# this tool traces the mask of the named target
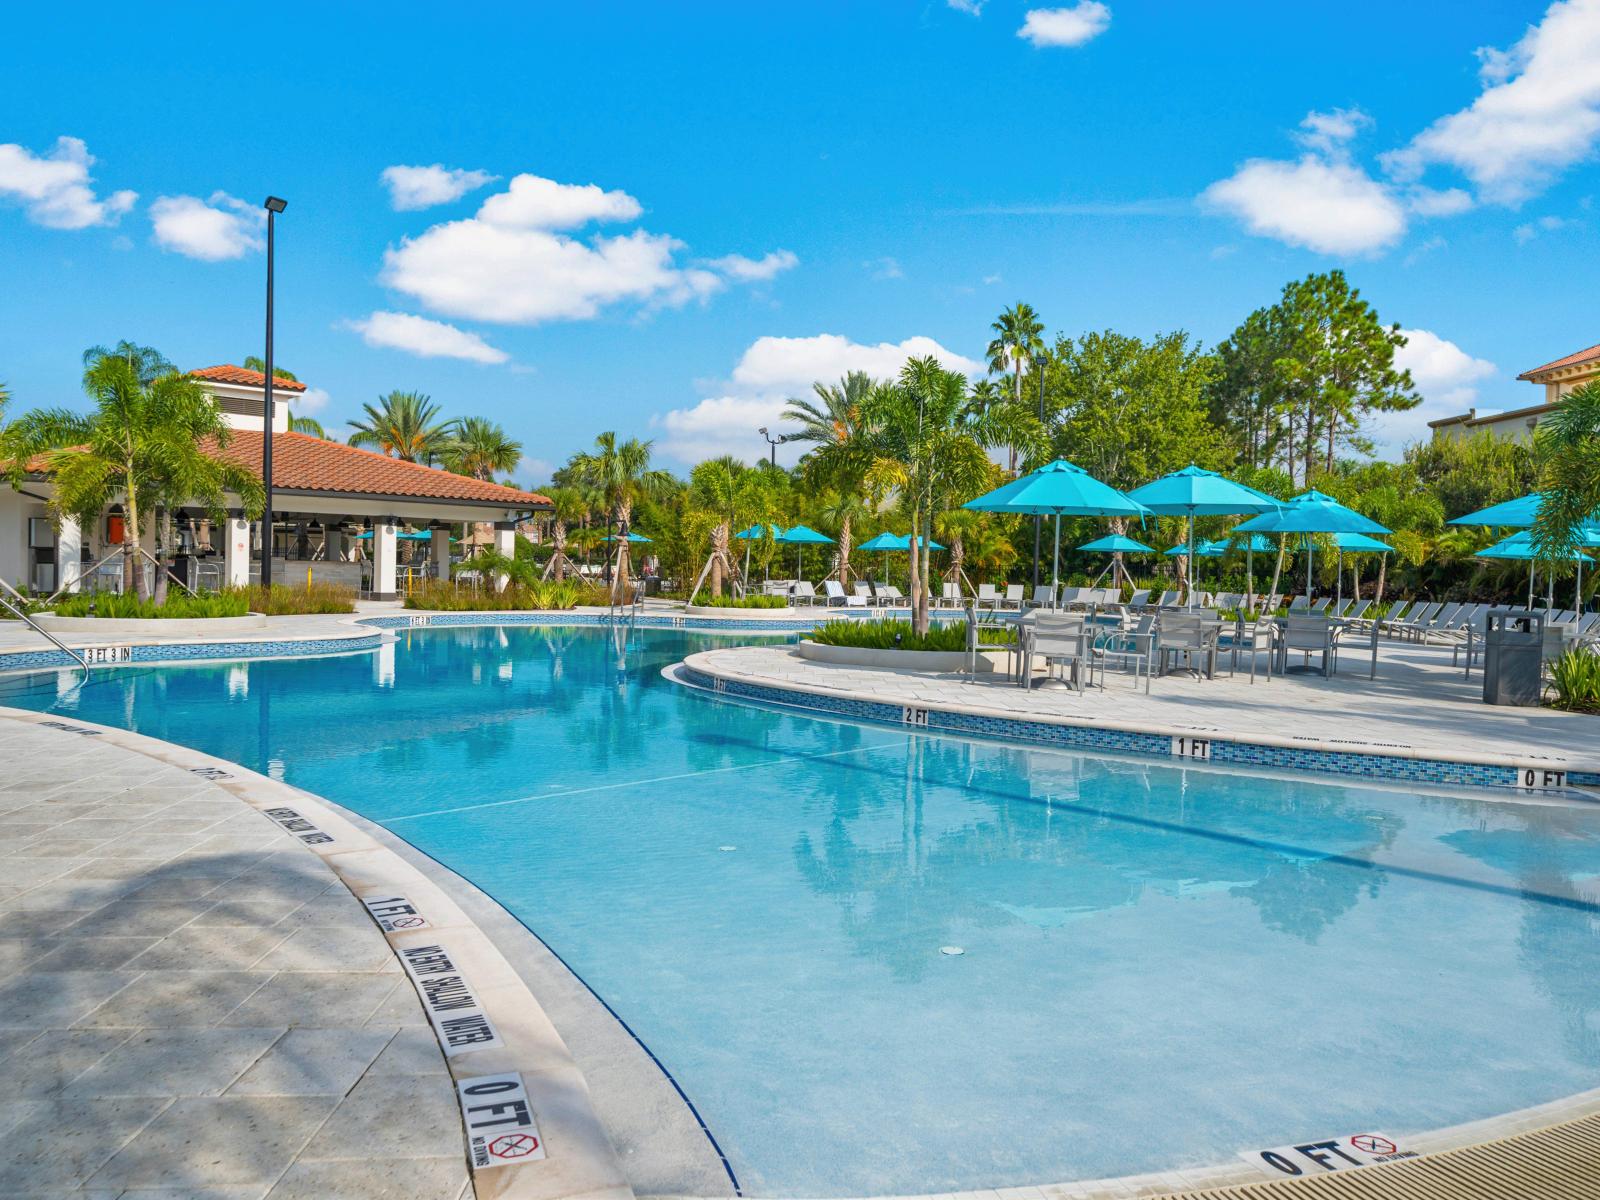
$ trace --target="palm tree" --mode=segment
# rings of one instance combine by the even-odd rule
[[[251,370],[265,374],[265,362],[261,357],[252,355],[244,358],[242,364],[244,369]],[[298,382],[297,376],[284,368],[274,364],[273,375],[275,379],[282,379],[292,382]]]
[[[499,424],[482,417],[467,417],[456,422],[452,447],[445,457],[446,466],[453,472],[491,483],[495,473],[512,471],[521,460],[523,444],[510,438]]]
[[[348,439],[351,445],[377,448],[404,461],[430,463],[449,454],[453,443],[454,423],[439,419],[439,406],[423,393],[397,391],[382,396],[377,405],[364,404],[365,419],[348,422],[357,431]]]
[[[148,386],[160,377],[176,373],[178,369],[159,351],[150,347],[142,347],[125,339],[120,341],[113,347],[98,345],[86,349],[82,355],[82,364],[87,372],[103,360],[110,358],[123,359],[133,368],[141,385]]]
[[[564,579],[569,570],[576,574],[576,569],[567,557],[568,529],[587,515],[588,505],[581,492],[571,487],[548,488],[546,494],[551,503],[548,517],[551,527],[552,555],[543,573],[543,578]]]
[[[790,440],[813,443],[814,448],[804,455],[801,465],[806,482],[814,487],[829,486],[840,494],[836,564],[841,584],[848,587],[852,516],[859,511],[862,482],[871,460],[866,443],[863,406],[877,384],[864,372],[849,372],[837,385],[812,384],[817,400],[789,399],[782,418],[799,423],[799,431],[789,435]]]
[[[1011,373],[1013,381],[1013,402],[1020,408],[1022,404],[1022,377],[1027,364],[1035,357],[1045,353],[1046,348],[1041,336],[1045,328],[1031,306],[1022,301],[1003,312],[990,326],[995,335],[986,350],[990,372],[1000,374]],[[1009,465],[1012,472],[1016,470],[1016,448],[1011,448]]]
[[[136,570],[136,556],[146,515],[160,505],[168,509],[199,502],[219,524],[226,519],[225,491],[236,493],[249,516],[260,513],[263,493],[260,481],[252,472],[208,454],[206,443],[224,447],[232,434],[216,405],[195,380],[170,372],[147,382],[141,377],[144,364],[137,356],[112,353],[94,357],[84,375],[84,387],[97,406],[88,416],[61,409],[35,410],[21,421],[20,449],[41,455],[56,487],[51,512],[91,525],[110,503],[121,502],[125,522],[124,565],[125,588],[145,594],[143,571]]]
[[[574,455],[572,462],[580,479],[599,491],[607,514],[620,526],[629,526],[635,505],[641,500],[664,494],[674,482],[667,472],[649,467],[652,442],[632,438],[619,442],[615,431],[607,431],[597,437],[594,451]],[[625,597],[629,572],[629,543],[624,539],[616,542],[616,567],[612,582],[612,599],[617,602]]]
[[[1543,497],[1532,533],[1534,549],[1545,562],[1568,559],[1577,547],[1579,529],[1600,520],[1600,380],[1572,390],[1540,424],[1535,437],[1535,448],[1540,468]]]
[[[309,435],[326,440],[328,436],[326,430],[315,418],[307,416],[295,416],[290,409],[288,419],[288,426],[291,431]]]

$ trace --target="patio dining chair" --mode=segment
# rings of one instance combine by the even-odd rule
[[[1157,645],[1157,673],[1165,675],[1180,656],[1188,669],[1210,676],[1214,675],[1218,628],[1213,622],[1202,615],[1170,610],[1159,615]],[[1196,655],[1201,656],[1204,670],[1194,666]]]
[[[1255,679],[1259,653],[1266,651],[1266,679],[1270,683],[1277,637],[1277,627],[1271,619],[1248,622],[1242,609],[1231,627],[1225,631],[1219,648],[1230,652],[1229,677],[1237,673],[1240,655],[1247,656],[1249,661],[1249,681],[1252,686]]]
[[[1287,671],[1289,653],[1301,653],[1307,670],[1311,655],[1320,653],[1322,661],[1320,671],[1324,677],[1331,677],[1336,671],[1337,645],[1335,634],[1336,626],[1327,618],[1320,615],[1290,615],[1283,618],[1279,626],[1278,653],[1280,673]]]
[[[1095,634],[1091,648],[1100,663],[1102,689],[1105,682],[1106,664],[1114,658],[1126,669],[1131,666],[1133,673],[1133,687],[1137,689],[1141,669],[1144,676],[1146,694],[1150,693],[1150,679],[1157,635],[1155,627],[1156,617],[1152,612],[1139,617],[1138,623],[1133,628],[1105,630]]]
[[[1053,669],[1070,670],[1072,686],[1081,694],[1084,690],[1084,677],[1092,668],[1091,640],[1083,616],[1040,611],[1034,613],[1023,631],[1024,645],[1021,678],[1024,687],[1033,687],[1033,660],[1037,657],[1044,661],[1047,682],[1051,681]]]

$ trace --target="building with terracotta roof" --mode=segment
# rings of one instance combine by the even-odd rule
[[[1529,441],[1539,423],[1565,396],[1578,387],[1600,378],[1600,343],[1519,374],[1517,379],[1543,386],[1543,400],[1537,404],[1517,407],[1507,411],[1478,412],[1475,407],[1466,413],[1429,422],[1435,438],[1466,439],[1487,431],[1500,440]]]
[[[348,585],[373,598],[395,598],[409,576],[449,577],[451,533],[475,525],[493,525],[497,548],[510,555],[517,522],[550,504],[544,496],[289,430],[288,407],[307,385],[275,377],[272,429],[273,527],[269,534],[234,508],[224,529],[214,529],[202,511],[172,513],[175,546],[157,546],[159,521],[148,521],[141,530],[143,549],[167,563],[185,580],[205,584],[240,584],[259,579],[263,545],[271,545],[274,582],[324,581]],[[47,508],[53,489],[47,472],[36,462],[20,492],[0,488],[0,577],[20,588],[48,593],[62,587],[77,591],[93,573],[110,583],[121,570],[115,554],[123,538],[120,509],[108,510],[91,530],[66,519],[56,526]],[[232,432],[225,446],[211,445],[209,451],[261,475],[264,449],[265,375],[229,364],[189,372],[215,400]]]

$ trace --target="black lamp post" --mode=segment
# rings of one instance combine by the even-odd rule
[[[265,323],[263,476],[264,498],[261,585],[269,589],[272,583],[273,513],[272,457],[274,406],[273,382],[274,328],[274,258],[275,216],[286,209],[286,200],[270,195],[263,204],[267,211],[266,308]]]
[[[758,431],[769,444],[770,452],[770,463],[774,468],[776,464],[775,452],[777,446],[786,443],[788,439],[787,435],[780,435],[775,438],[771,435],[766,427],[762,427]]]
[[[1033,365],[1037,368],[1039,376],[1038,397],[1038,417],[1042,427],[1045,420],[1045,372],[1048,361],[1046,355],[1035,355],[1032,359]],[[1035,536],[1032,583],[1035,593],[1039,585],[1039,579],[1042,542],[1042,514],[1034,514]]]

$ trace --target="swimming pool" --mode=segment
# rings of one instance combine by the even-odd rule
[[[945,1191],[1094,1177],[1228,1160],[1239,1151],[1375,1128],[1403,1136],[1600,1086],[1600,811],[1590,806],[1176,767],[1141,760],[968,741],[722,702],[664,681],[659,668],[725,639],[676,631],[637,631],[621,655],[609,629],[524,627],[419,630],[378,652],[340,657],[98,671],[86,687],[52,673],[0,681],[0,703],[62,711],[189,745],[285,779],[375,819],[484,888],[541,936],[627,1021],[694,1102],[750,1195],[835,1195]]]

